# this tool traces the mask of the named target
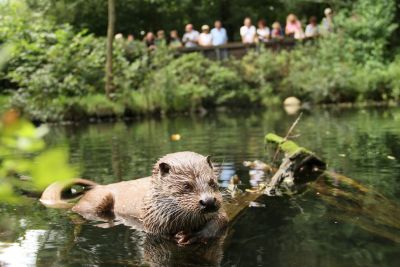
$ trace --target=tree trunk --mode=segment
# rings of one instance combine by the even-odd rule
[[[112,93],[114,89],[113,80],[113,42],[114,38],[115,18],[115,0],[108,0],[108,19],[107,40],[106,65],[106,75],[105,92],[107,97],[110,98]]]

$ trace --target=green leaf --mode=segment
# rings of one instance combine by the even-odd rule
[[[68,164],[68,154],[65,150],[57,149],[53,149],[44,152],[40,155],[36,157],[34,161],[34,165],[32,171],[32,177],[34,185],[38,189],[43,189],[50,184],[56,181],[67,181],[77,176],[77,170],[71,168]]]
[[[0,183],[0,203],[2,202],[13,203],[11,204],[16,204],[20,202],[19,199],[14,193],[13,189],[11,185],[7,183]]]

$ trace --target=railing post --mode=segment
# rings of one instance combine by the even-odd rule
[[[219,47],[217,45],[215,48],[216,59],[219,61],[221,61],[221,52]]]

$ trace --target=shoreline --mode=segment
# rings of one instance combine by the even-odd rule
[[[311,105],[304,108],[303,107],[297,112],[293,114],[286,113],[283,106],[275,105],[268,107],[256,107],[248,109],[244,108],[220,107],[209,109],[204,113],[194,112],[176,112],[164,113],[160,112],[127,116],[121,116],[113,115],[115,116],[86,117],[81,119],[75,120],[42,121],[38,120],[32,120],[36,124],[44,123],[56,125],[65,125],[96,124],[122,122],[133,122],[151,119],[161,120],[167,118],[182,117],[193,117],[199,119],[212,115],[219,114],[233,114],[236,112],[241,112],[241,114],[247,114],[252,115],[255,113],[265,112],[269,110],[272,112],[280,112],[285,113],[289,116],[295,117],[301,112],[311,113],[315,110],[346,110],[370,108],[389,109],[400,107],[399,103],[376,102],[371,103],[339,103],[321,104]]]
[[[219,106],[206,109],[204,108],[194,111],[171,112],[155,111],[153,112],[135,113],[129,110],[125,111],[123,115],[115,113],[102,116],[87,116],[82,113],[70,113],[71,117],[58,120],[41,120],[37,118],[27,116],[27,118],[34,122],[36,124],[46,123],[51,124],[60,124],[65,125],[86,123],[91,124],[124,121],[134,121],[146,119],[157,119],[170,118],[178,116],[193,116],[197,118],[201,118],[210,114],[223,113],[229,114],[233,112],[250,113],[271,110],[285,112],[283,105],[276,104],[272,104],[268,107],[260,106],[248,107]],[[400,102],[390,101],[374,101],[352,102],[323,103],[315,104],[308,102],[302,104],[298,112],[292,114],[286,113],[290,116],[296,115],[299,111],[312,112],[313,109],[324,109],[328,110],[333,109],[351,109],[374,108],[395,108],[400,106]],[[12,96],[0,95],[0,113],[4,112],[8,109],[13,109],[9,102]]]

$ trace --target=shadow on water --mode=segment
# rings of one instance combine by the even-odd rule
[[[119,225],[109,228],[101,228],[96,223],[83,221],[80,217],[65,211],[46,209],[35,202],[28,206],[16,209],[8,206],[0,206],[0,261],[22,266],[32,265],[45,266],[263,266],[398,266],[400,262],[400,244],[362,228],[356,223],[372,219],[372,225],[378,225],[383,218],[395,218],[399,215],[373,213],[380,206],[371,206],[368,197],[358,194],[351,195],[361,207],[345,214],[338,204],[345,205],[345,210],[351,210],[351,202],[338,202],[337,195],[325,194],[327,199],[321,200],[323,185],[316,183],[315,188],[303,194],[290,198],[264,198],[260,200],[267,207],[248,209],[231,227],[225,238],[206,246],[180,247],[167,241],[153,238],[123,225]],[[204,154],[210,154],[222,165],[221,185],[226,187],[230,177],[236,173],[242,180],[242,189],[250,186],[248,171],[241,163],[245,160],[270,160],[272,155],[265,152],[263,141],[265,133],[272,132],[283,135],[290,126],[295,117],[288,116],[279,111],[267,112],[260,114],[245,113],[239,114],[211,114],[203,118],[178,117],[167,119],[150,119],[137,122],[85,125],[53,126],[47,141],[51,146],[63,147],[71,152],[71,161],[81,167],[82,177],[92,179],[99,183],[110,183],[148,175],[152,165],[159,156],[176,151],[191,150]],[[399,204],[400,188],[400,109],[318,110],[304,116],[294,133],[300,135],[295,142],[316,152],[329,163],[329,169],[353,178],[370,190],[378,192],[392,203]],[[183,138],[177,142],[170,141],[170,136],[178,132]],[[339,185],[340,191],[346,189]]]

